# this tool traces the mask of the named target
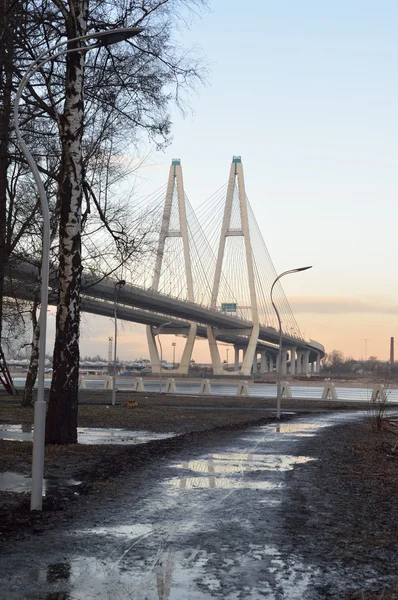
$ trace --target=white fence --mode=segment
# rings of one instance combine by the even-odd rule
[[[238,380],[234,382],[212,381],[205,379],[190,381],[183,380],[177,381],[173,378],[164,379],[161,383],[158,379],[145,379],[140,377],[126,379],[118,377],[116,383],[118,391],[147,392],[160,392],[168,394],[179,394],[196,396],[205,395],[276,398],[276,385],[270,384],[254,384],[244,380]],[[318,385],[297,385],[282,381],[281,397],[295,399],[365,402],[386,400],[392,402],[398,402],[398,389],[388,389],[382,384],[377,384],[367,388],[351,387],[345,387],[328,381]],[[113,378],[109,376],[94,377],[90,376],[80,376],[79,381],[79,389],[113,389]]]

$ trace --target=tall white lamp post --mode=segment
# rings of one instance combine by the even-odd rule
[[[19,128],[19,104],[24,89],[33,75],[47,62],[51,62],[64,55],[79,52],[86,52],[91,49],[108,46],[133,37],[142,32],[144,28],[119,28],[86,35],[63,41],[48,49],[32,62],[19,85],[14,104],[14,124],[17,137],[20,147],[26,159],[37,186],[40,199],[43,219],[43,230],[41,276],[40,340],[39,344],[38,385],[37,398],[34,409],[34,428],[32,470],[31,510],[41,510],[43,485],[46,405],[44,398],[45,357],[48,301],[50,239],[50,217],[47,197],[43,182],[38,168],[29,149],[25,143]],[[65,49],[57,51],[59,47],[75,42],[83,42],[93,40],[92,44],[82,47]]]
[[[304,271],[313,267],[311,266],[306,266],[286,271],[277,276],[272,285],[271,290],[271,302],[275,311],[278,320],[279,328],[279,348],[278,353],[277,376],[277,403],[276,418],[280,420],[281,406],[281,382],[282,360],[282,324],[278,310],[274,302],[273,297],[273,292],[275,284],[284,276],[293,273]]]
[[[160,339],[160,333],[162,329],[166,326],[171,324],[171,322],[166,322],[162,324],[157,328],[157,333],[160,350],[160,369],[159,386],[159,390],[161,394],[162,392],[162,345]]]
[[[117,334],[118,336],[117,327],[117,304],[121,289],[125,284],[125,280],[121,280],[115,283],[114,294],[114,349],[113,372],[112,399],[112,406],[115,406],[116,400],[116,373],[117,351]]]

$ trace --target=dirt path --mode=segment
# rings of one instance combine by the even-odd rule
[[[395,598],[393,591],[398,582],[396,566],[397,545],[396,460],[378,452],[379,441],[364,424],[346,422],[356,415],[338,414],[302,418],[286,423],[209,434],[194,434],[178,441],[173,450],[162,454],[161,441],[156,457],[147,456],[138,468],[127,461],[114,478],[91,494],[83,497],[77,515],[68,510],[60,519],[57,528],[42,532],[39,527],[34,537],[4,545],[0,586],[8,599],[97,600],[126,598],[144,600],[182,600],[282,598],[311,600],[380,598]]]

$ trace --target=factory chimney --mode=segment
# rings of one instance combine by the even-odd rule
[[[390,361],[391,369],[393,369],[394,363],[394,337],[391,337],[390,340]]]

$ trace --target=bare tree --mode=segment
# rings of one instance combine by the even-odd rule
[[[90,4],[85,0],[26,0],[24,4],[23,31],[17,31],[12,41],[17,48],[16,57],[13,61],[14,75],[21,77],[29,63],[41,53],[63,39],[71,40],[86,33],[121,27],[145,26],[145,31],[139,40],[93,51],[87,55],[83,52],[70,53],[63,58],[46,63],[30,81],[23,98],[21,109],[21,128],[25,137],[33,141],[35,157],[44,178],[57,187],[49,191],[54,234],[58,233],[59,279],[56,324],[56,339],[53,362],[54,370],[47,417],[46,441],[52,443],[68,443],[77,441],[77,415],[81,281],[85,243],[92,246],[91,238],[82,239],[82,232],[91,230],[99,220],[115,248],[110,265],[116,267],[146,244],[146,236],[124,227],[105,195],[100,193],[92,174],[99,173],[95,163],[108,160],[107,173],[112,173],[110,158],[126,147],[126,137],[134,145],[145,133],[161,148],[170,140],[171,124],[168,108],[171,100],[184,110],[184,90],[188,90],[201,80],[201,63],[197,55],[179,47],[174,34],[178,25],[185,25],[192,15],[205,5],[205,0],[142,0],[138,3],[123,0],[105,1]],[[69,49],[79,49],[79,43],[69,41]]]

